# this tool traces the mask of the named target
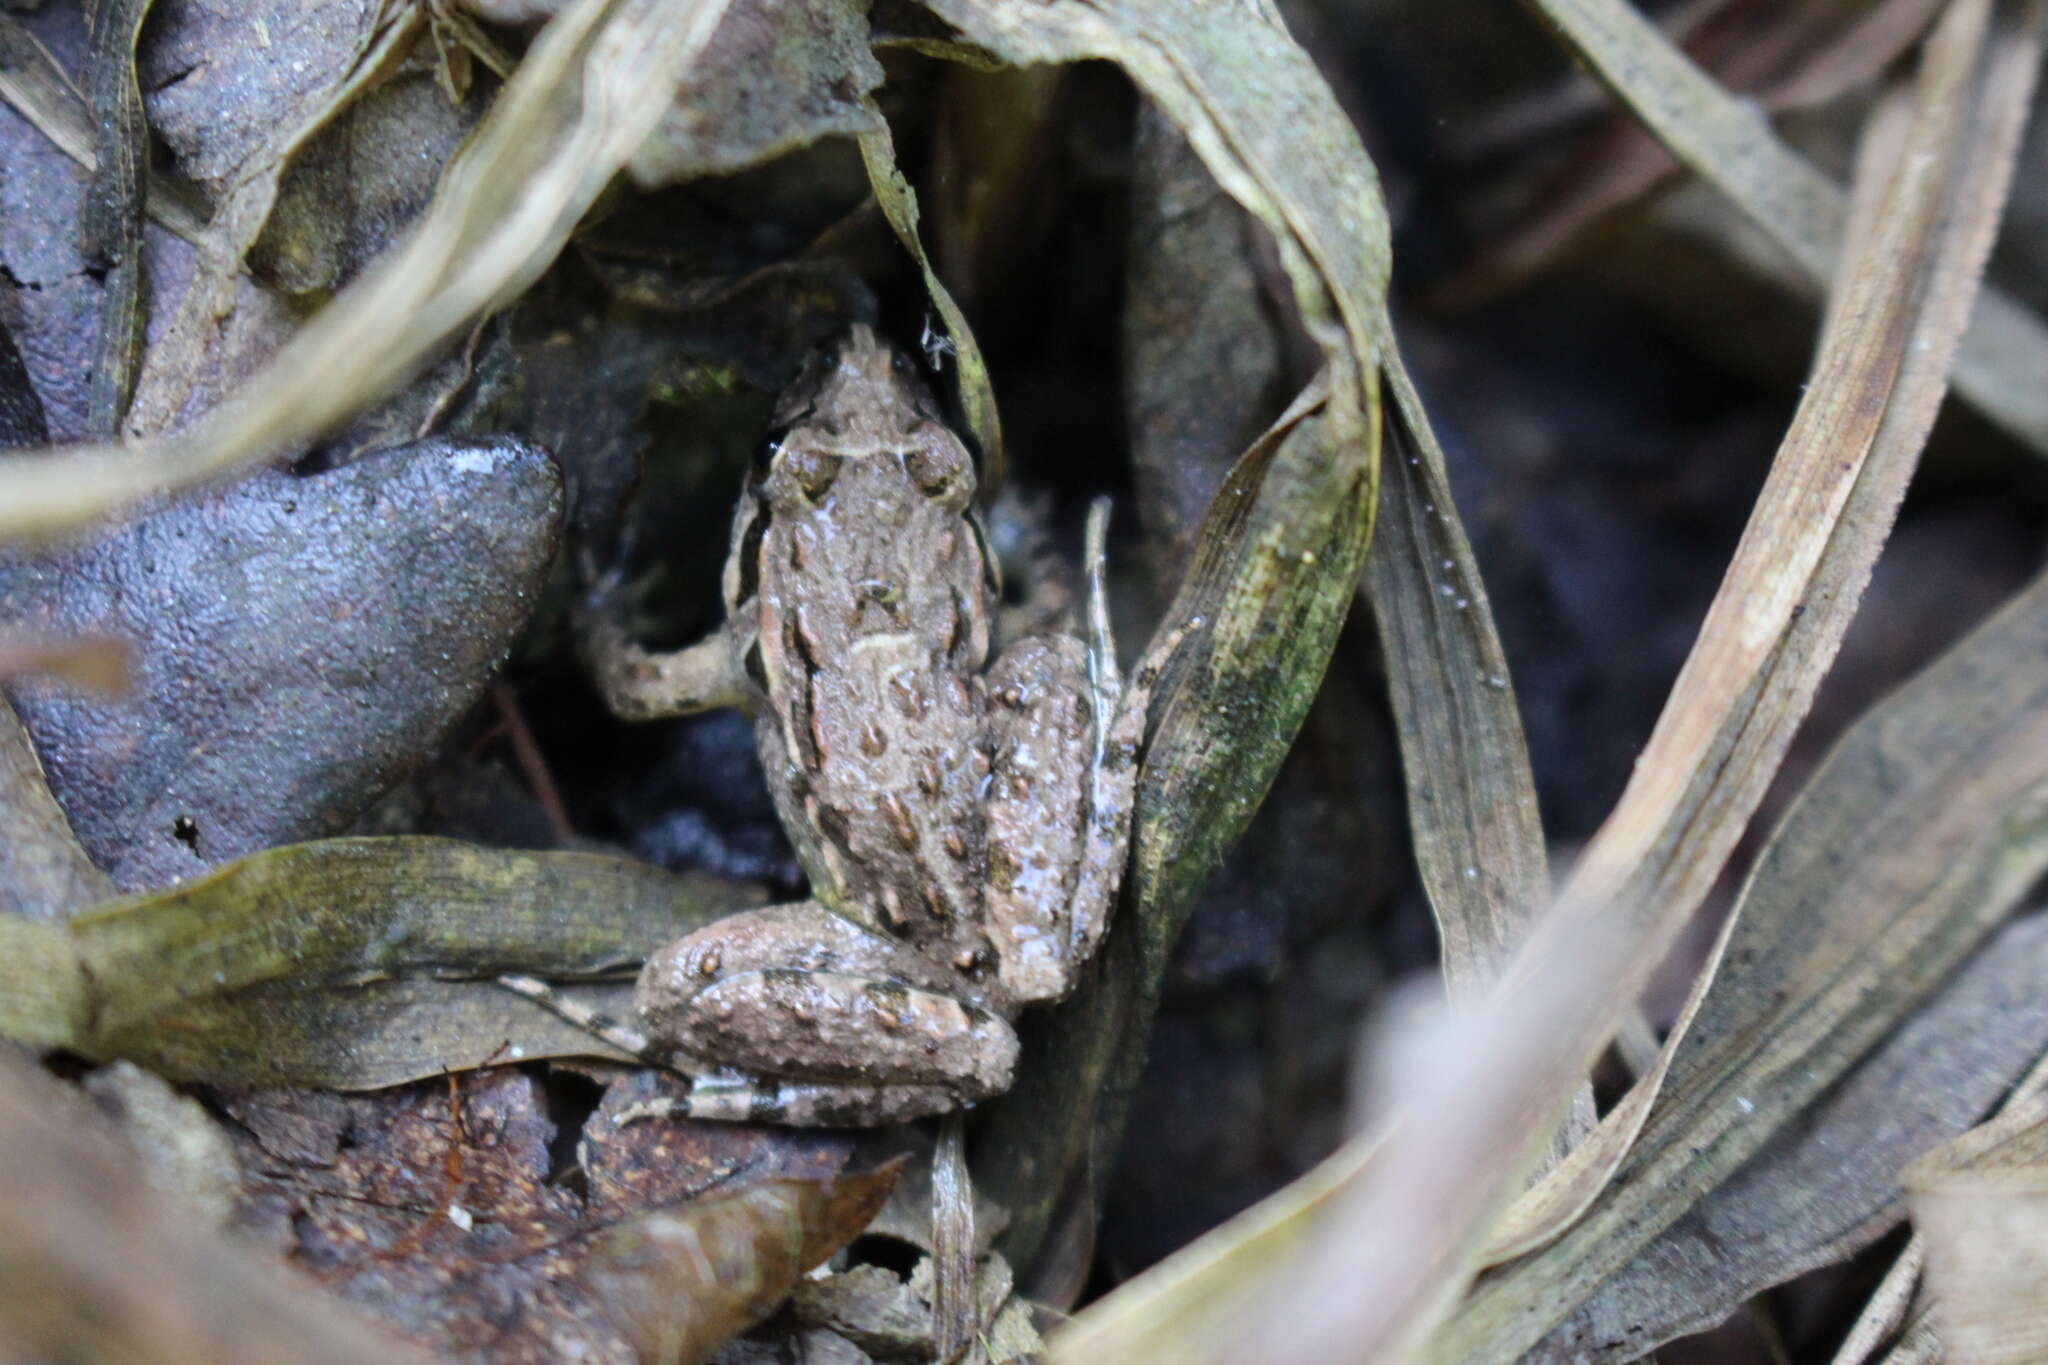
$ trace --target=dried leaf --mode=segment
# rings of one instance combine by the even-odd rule
[[[405,245],[372,269],[310,321],[246,387],[242,401],[215,409],[182,431],[121,448],[89,447],[17,457],[0,474],[0,541],[60,535],[150,496],[225,476],[324,430],[387,391],[476,316],[515,295],[545,268],[582,215],[645,138],[678,80],[704,46],[726,5],[718,0],[584,0],[549,24],[532,45],[485,121],[443,178],[441,193]]]
[[[1724,1135],[1666,1191],[1647,1198],[1649,1221],[1663,1221],[1663,1199],[1691,1207],[1599,1282],[1592,1294],[1523,1358],[1533,1365],[1590,1365],[1636,1359],[1663,1342],[1715,1326],[1753,1296],[1815,1267],[1845,1259],[1896,1225],[1906,1212],[1900,1170],[1930,1147],[1959,1133],[1983,1114],[2048,1044],[2048,1004],[2037,987],[2048,967],[2048,919],[2036,913],[1994,935],[1876,1046],[1838,1078],[1802,1105],[1776,1123],[1771,1090],[1725,1086],[1741,1124],[1773,1129],[1763,1145],[1718,1185],[1711,1178],[1754,1141],[1748,1133]],[[1910,1303],[1917,1271],[1908,1265],[1892,1299],[1895,1314],[1870,1345],[1892,1334]]]
[[[149,135],[135,69],[135,47],[151,0],[103,0],[93,11],[92,47],[87,61],[97,128],[93,177],[80,229],[82,254],[104,271],[101,317],[88,408],[89,435],[99,440],[114,436],[129,403],[143,341],[143,214],[149,162]]]
[[[789,1294],[801,1275],[858,1235],[886,1199],[901,1168],[901,1159],[879,1169],[826,1181],[767,1181],[730,1195],[696,1201],[673,1210],[644,1215],[610,1229],[596,1240],[585,1275],[639,1349],[642,1359],[685,1363],[705,1360],[726,1341],[762,1319]]]
[[[79,846],[61,809],[49,792],[35,748],[4,695],[0,693],[0,914],[45,921],[62,919],[76,909],[114,896],[115,886]]]
[[[376,44],[394,58],[380,63],[376,51],[356,60],[357,77],[331,99],[325,122],[291,153],[244,268],[258,281],[291,298],[302,314],[340,289],[398,243],[431,204],[442,172],[489,108],[481,97],[453,104],[417,57],[422,42],[415,36],[409,50],[397,46],[404,33],[387,30]],[[440,361],[408,389],[433,385],[455,356]],[[407,440],[419,430],[417,418],[400,426]],[[474,357],[474,329],[462,348]],[[429,7],[426,20],[431,29],[437,11]]]
[[[281,46],[262,41],[264,16],[230,27],[205,10],[173,6],[173,13],[195,20],[184,33],[170,24],[152,47],[159,60],[181,56],[193,69],[151,104],[156,125],[180,152],[188,175],[217,182],[220,198],[198,246],[198,257],[184,294],[149,347],[125,431],[130,437],[155,435],[183,422],[196,400],[217,399],[222,385],[243,378],[238,343],[222,327],[236,310],[243,262],[265,227],[288,164],[296,153],[358,95],[378,81],[410,45],[423,19],[420,6],[386,7],[368,0],[322,5],[309,22],[274,13],[289,41]],[[205,45],[196,52],[179,53],[180,41],[197,35]]]
[[[245,1365],[290,1360],[312,1365],[371,1360],[424,1365],[427,1355],[255,1261],[196,1221],[190,1208],[148,1189],[133,1154],[111,1139],[88,1106],[15,1057],[0,1057],[0,1144],[9,1156],[0,1166],[0,1355],[19,1360],[158,1361],[178,1365]]]
[[[857,1265],[843,1272],[808,1277],[792,1296],[791,1309],[799,1322],[829,1329],[880,1359],[909,1358],[939,1361],[963,1359],[971,1365],[1005,1361],[1041,1348],[1023,1301],[1012,1297],[1013,1277],[1006,1262],[998,1255],[985,1258],[963,1286],[969,1315],[964,1352],[948,1356],[941,1335],[937,1266],[930,1257],[920,1259],[906,1280],[895,1272],[877,1265]]]
[[[0,96],[64,153],[89,173],[97,168],[95,121],[86,101],[63,68],[36,37],[12,15],[0,15]],[[195,240],[205,229],[205,213],[188,189],[153,173],[147,177],[146,209],[153,219],[188,241]]]
[[[57,925],[0,918],[0,1035],[98,1058],[125,1056],[173,1078],[239,1083],[375,1087],[510,1056],[588,1054],[590,1038],[493,984],[501,971],[537,971],[564,977],[617,975],[678,935],[759,898],[759,892],[716,879],[667,873],[635,861],[588,854],[510,853],[438,838],[335,839],[263,851],[170,891],[110,902]]]
[[[611,1068],[598,1068],[602,1096],[592,1112],[582,1100],[592,1083],[581,1075],[544,1075],[523,1068],[441,1078],[419,1085],[352,1097],[301,1091],[220,1094],[242,1172],[235,1215],[237,1227],[348,1299],[389,1319],[448,1359],[541,1365],[566,1358],[630,1365],[637,1353],[583,1271],[603,1240],[662,1210],[687,1216],[688,1205],[764,1181],[831,1186],[854,1150],[851,1137],[730,1124],[618,1123],[630,1104],[674,1091],[674,1078],[639,1070],[611,1080]]]
[[[883,80],[882,70],[869,48],[864,8],[839,0],[778,0],[777,4],[742,3],[731,5],[705,50],[703,61],[709,80],[694,80],[686,85],[626,167],[639,185],[653,187],[742,170],[829,137],[866,135],[878,127],[879,115],[868,96]]]
[[[2048,1319],[2043,1313],[2040,1286],[2048,1277],[2048,1099],[2036,1094],[1924,1160],[1908,1172],[1915,1220],[1925,1240],[1932,1315],[1943,1349],[1941,1358],[1959,1365],[2018,1365],[2048,1356]]]

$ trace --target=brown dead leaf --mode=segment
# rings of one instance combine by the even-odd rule
[[[398,1365],[427,1365],[429,1356],[354,1313],[321,1298],[202,1224],[190,1205],[148,1188],[133,1152],[114,1140],[92,1106],[13,1054],[0,1056],[0,1208],[0,1356],[11,1361],[162,1362],[166,1365],[268,1365],[287,1360],[312,1365],[359,1365],[368,1359]]]
[[[590,1083],[564,1071],[547,1080],[517,1070],[488,1072],[354,1098],[294,1091],[231,1098],[245,1177],[240,1224],[350,1300],[366,1306],[450,1358],[493,1362],[698,1360],[775,1306],[800,1274],[860,1231],[886,1196],[897,1168],[844,1175],[853,1140],[844,1136],[735,1125],[659,1121],[617,1126],[620,1111],[675,1084],[656,1072],[631,1072],[608,1086],[596,1111],[578,1120]]]
[[[689,1363],[703,1360],[729,1339],[760,1321],[790,1294],[804,1272],[823,1261],[862,1230],[887,1197],[901,1160],[876,1170],[823,1181],[773,1181],[634,1218],[597,1237],[584,1274],[646,1361]]]

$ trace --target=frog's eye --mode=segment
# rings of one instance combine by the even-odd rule
[[[810,449],[800,447],[782,452],[783,465],[806,497],[813,502],[820,500],[830,489],[839,475],[843,462],[840,457],[826,454]]]
[[[751,467],[752,481],[757,484],[766,479],[781,452],[790,428],[786,426],[772,430],[765,435],[755,450]]]
[[[916,447],[904,453],[904,467],[912,481],[927,495],[937,500],[959,500],[964,505],[965,496],[971,493],[973,486],[973,471],[963,451],[954,446],[942,444]]]

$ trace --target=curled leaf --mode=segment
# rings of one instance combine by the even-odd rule
[[[902,1168],[902,1158],[874,1170],[820,1181],[778,1180],[626,1220],[599,1235],[583,1273],[645,1360],[689,1365],[706,1359],[733,1337],[760,1321],[788,1295],[800,1277],[860,1233],[886,1200]]]

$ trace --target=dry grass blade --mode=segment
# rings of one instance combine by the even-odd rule
[[[143,342],[143,219],[149,156],[149,134],[135,68],[136,45],[150,0],[107,0],[94,10],[89,65],[98,130],[95,163],[80,230],[81,250],[105,271],[99,333],[88,399],[89,434],[97,438],[113,437],[128,406]]]
[[[221,478],[324,430],[389,389],[475,318],[523,289],[552,260],[580,218],[661,117],[680,78],[708,40],[725,8],[724,0],[585,0],[555,17],[535,42],[464,151],[448,168],[434,202],[408,240],[319,313],[248,383],[242,400],[215,410],[178,434],[121,447],[98,446],[14,456],[0,476],[0,542],[62,534],[152,496]]]
[[[1444,457],[1412,380],[1391,340],[1383,359],[1390,403],[1376,542],[1368,558],[1362,587],[1378,625],[1397,730],[1417,866],[1438,928],[1444,979],[1453,1000],[1464,1000],[1491,983],[1524,940],[1549,891],[1549,869],[1529,756],[1505,656],[1471,545],[1457,517]],[[1556,1136],[1554,1156],[1560,1157],[1592,1131],[1596,1117],[1590,1084],[1578,1087]]]
[[[1529,758],[1504,656],[1471,547],[1455,515],[1443,456],[1399,355],[1387,354],[1388,391],[1392,401],[1377,541],[1368,559],[1364,585],[1381,634],[1406,781],[1417,863],[1439,928],[1444,976],[1454,999],[1491,982],[1522,940],[1548,892],[1548,869]]]
[[[2016,1365],[2048,1357],[2048,1316],[2039,1289],[2048,1276],[2048,1099],[2036,1089],[1994,1118],[1916,1163],[1907,1173],[1916,1221],[1925,1240],[1932,1311],[1948,1360],[1963,1365]]]
[[[915,195],[897,164],[892,135],[878,107],[867,102],[877,128],[859,137],[860,149],[878,204],[896,236],[918,265],[933,306],[938,310],[959,368],[958,397],[969,429],[979,446],[984,496],[992,496],[1004,477],[1005,457],[999,417],[985,361],[966,317],[934,269],[921,239],[919,210]]]
[[[949,1363],[958,1360],[970,1344],[981,1318],[976,1293],[974,1200],[964,1146],[964,1118],[956,1112],[944,1119],[933,1155],[931,1203],[932,1269],[931,1307],[933,1354],[939,1362]]]
[[[1620,803],[1589,845],[1562,898],[1554,927],[1567,939],[1572,917],[1605,915],[1609,906],[1641,907],[1643,951],[1613,996],[1629,999],[1713,882],[1770,779],[1845,631],[1945,390],[1948,367],[2001,213],[2039,55],[2040,7],[1972,2],[1954,5],[1928,43],[1911,132],[1883,195],[1869,195],[1871,228],[1851,234],[1867,247],[1850,264],[1806,392],[1698,640]],[[1642,1079],[1587,1144],[1514,1208],[1494,1237],[1493,1259],[1518,1255],[1557,1233],[1594,1195],[1635,1138],[1683,1031],[1682,1019],[1657,1070]]]
[[[1773,113],[1820,104],[1869,83],[1918,40],[1945,0],[1883,0],[1869,5],[1693,6],[1664,17],[1672,42],[1697,58],[1715,79]],[[1466,297],[1533,274],[1583,238],[1585,231],[1624,206],[1637,202],[1681,165],[1651,130],[1616,109],[1609,124],[1589,138],[1547,202],[1490,248],[1468,277],[1446,291],[1453,297]],[[1475,137],[1475,147],[1525,136],[1534,110],[1519,102],[1488,118],[1483,140]],[[1559,116],[1579,112],[1581,96],[1597,102],[1601,94],[1576,82],[1545,98],[1542,108]]]
[[[2048,580],[2042,580],[1862,721],[1844,738],[1775,832],[1742,897],[1723,947],[1728,965],[1670,1064],[1669,1079],[1615,1179],[1558,1240],[1491,1277],[1472,1294],[1439,1343],[1438,1359],[1503,1360],[1519,1354],[1689,1211],[1719,1189],[1778,1133],[1825,1128],[1835,1100],[1861,1103],[1834,1083],[1910,1018],[1906,1033],[1942,1015],[1941,1006],[1921,1006],[1955,974],[2048,863],[2048,670],[2040,663],[2048,637]],[[1982,1053],[1965,1062],[1923,1034],[1919,1047],[1968,1075],[1950,1075],[1931,1057],[1920,1083],[1962,1090],[1981,1083]],[[1980,1032],[1989,1018],[2011,1019],[2014,982],[1999,1012],[1996,992],[1958,1018]],[[1894,1075],[1886,1106],[1906,1132],[1909,1086]],[[1857,1215],[1816,1210],[1816,1223],[1862,1222],[1884,1206],[1879,1194]],[[1778,1240],[1794,1260],[1802,1246],[1796,1231]],[[2001,963],[2025,956],[2025,946],[2010,939]],[[1868,1118],[1839,1126],[1843,1138],[1871,1125]],[[1710,1273],[1696,1287],[1697,1298],[1715,1297]],[[2023,1051],[2007,1076],[2033,1059]],[[1788,1189],[1782,1207],[1806,1196]]]
[[[1847,212],[1840,188],[1777,137],[1751,104],[1721,89],[1624,0],[1528,0],[1600,78],[1688,166],[1727,195],[1794,260],[1810,285],[1843,279],[1841,244]],[[1985,290],[1956,360],[1954,380],[1958,391],[2017,438],[2048,454],[2048,389],[2038,378],[2048,371],[2048,330],[2029,311],[1994,291]]]
[[[1834,1356],[1831,1365],[1864,1365],[1887,1341],[1896,1337],[1912,1308],[1924,1262],[1924,1238],[1916,1232],[1890,1268]]]

